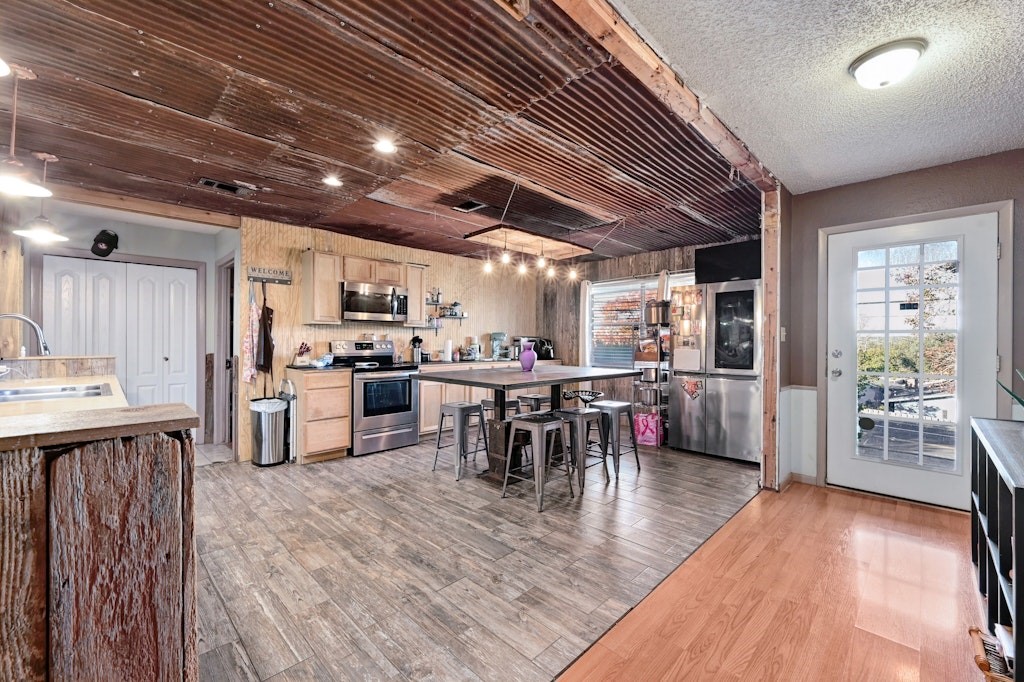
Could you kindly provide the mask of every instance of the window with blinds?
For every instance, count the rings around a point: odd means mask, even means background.
[[[590,338],[582,341],[590,345],[592,366],[629,368],[633,366],[634,352],[642,335],[646,335],[643,312],[647,301],[654,300],[657,289],[657,278],[597,283],[592,284],[589,306],[589,322]],[[670,286],[675,286],[694,283],[692,273],[671,276]]]

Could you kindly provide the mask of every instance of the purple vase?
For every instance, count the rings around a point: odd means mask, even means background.
[[[523,341],[522,344],[523,347],[519,357],[522,371],[529,372],[533,370],[537,357],[537,353],[533,350],[534,342],[530,341]]]

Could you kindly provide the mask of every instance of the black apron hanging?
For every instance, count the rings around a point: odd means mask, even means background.
[[[262,282],[263,303],[260,316],[259,331],[255,364],[258,371],[270,373],[272,386],[274,382],[272,362],[273,364],[274,344],[272,333],[273,316],[274,310],[267,305],[266,282]],[[266,377],[264,377],[264,397],[266,397]]]

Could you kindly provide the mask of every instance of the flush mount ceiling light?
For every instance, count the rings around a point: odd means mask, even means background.
[[[395,152],[398,149],[392,140],[385,138],[380,138],[373,144],[373,148],[380,153],[390,154]]]
[[[905,39],[877,47],[863,54],[851,63],[849,71],[861,86],[867,89],[879,89],[898,83],[907,77],[914,69],[927,44],[923,39]]]
[[[331,187],[340,187],[343,185],[343,181],[335,174],[326,175],[322,180],[323,183]]]
[[[45,215],[45,197],[40,197],[40,214],[28,222],[19,229],[13,230],[13,234],[29,239],[35,243],[46,244],[68,241],[68,237],[59,234],[53,224]],[[49,163],[57,162],[58,158],[54,155],[42,152],[34,152],[33,156],[43,162],[43,183],[46,182],[47,167]]]
[[[32,197],[49,197],[53,194],[42,185],[38,183],[32,173],[24,168],[23,164],[16,157],[15,149],[17,110],[18,82],[22,80],[33,80],[37,77],[33,72],[12,63],[9,68],[14,75],[11,111],[11,128],[9,152],[8,157],[0,163],[0,192],[9,196]]]

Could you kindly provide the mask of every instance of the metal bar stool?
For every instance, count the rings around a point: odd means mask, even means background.
[[[561,431],[563,448],[569,441],[569,423],[549,412],[547,413],[520,415],[512,419],[507,448],[502,495],[503,499],[506,495],[506,490],[510,478],[522,481],[529,480],[528,476],[512,473],[511,464],[514,443],[517,430],[529,433],[533,464],[533,477],[537,501],[538,512],[543,510],[543,492],[547,469],[556,451],[554,433]],[[572,475],[570,467],[570,454],[563,449],[562,459],[565,465],[569,486],[570,496],[574,497],[572,485]]]
[[[481,404],[486,418],[493,418],[495,411],[495,403],[494,399],[486,398],[481,400]],[[518,399],[513,398],[506,400],[506,414],[517,414],[520,412]]]
[[[601,462],[604,466],[606,478],[608,474],[606,462],[607,442],[605,432],[602,426],[602,414],[600,410],[586,407],[574,407],[555,410],[551,413],[567,421],[570,427],[572,460],[576,470],[578,483],[581,493],[584,487],[585,479],[586,459],[588,450],[589,434],[591,424],[595,424],[600,435],[602,453]]]
[[[455,447],[456,455],[456,481],[461,479],[463,460],[468,461],[468,455],[473,453],[475,462],[477,452],[487,451],[487,436],[484,424],[484,412],[481,404],[467,401],[459,401],[441,404],[434,464],[432,470],[436,470],[437,461],[441,449],[449,447]],[[447,415],[453,418],[453,444],[441,446],[441,433],[444,427],[444,419]],[[468,432],[472,415],[478,417],[478,431],[473,450],[467,451]],[[480,449],[480,438],[482,434],[484,442],[484,447]]]
[[[602,414],[602,427],[606,440],[610,446],[615,474],[619,476],[621,415],[626,414],[629,422],[630,445],[625,449],[632,449],[636,458],[638,472],[640,468],[640,464],[636,441],[633,410],[632,403],[628,402],[608,400],[590,402],[590,407],[600,410]]]
[[[526,407],[531,412],[539,412],[545,404],[550,405],[551,399],[550,395],[538,394],[525,394],[518,397],[520,408]]]

